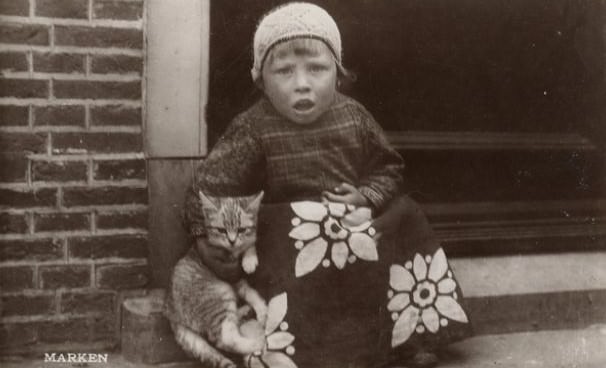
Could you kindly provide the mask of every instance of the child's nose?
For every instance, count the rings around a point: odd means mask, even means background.
[[[310,85],[308,76],[306,72],[304,71],[297,71],[295,75],[295,90],[299,92],[305,92],[309,90],[310,89]]]

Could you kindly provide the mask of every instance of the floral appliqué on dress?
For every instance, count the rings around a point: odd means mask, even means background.
[[[403,266],[395,264],[390,267],[390,278],[389,283],[391,288],[388,292],[389,301],[387,307],[392,314],[392,318],[395,322],[392,333],[391,346],[395,347],[406,342],[415,331],[420,334],[428,331],[435,334],[441,327],[446,327],[451,320],[467,324],[468,319],[464,311],[457,301],[458,297],[456,291],[457,285],[450,269],[443,249],[439,248],[433,256],[429,255],[423,256],[417,253],[412,261],[407,261]]]
[[[249,355],[245,360],[247,368],[297,368],[297,366],[292,360],[290,356],[294,355],[295,351],[293,344],[295,336],[288,331],[288,324],[284,319],[286,315],[288,302],[286,293],[284,292],[272,298],[268,304],[268,316],[265,328],[265,347],[262,351]]]
[[[331,261],[339,269],[343,269],[348,262],[353,264],[358,258],[368,261],[378,261],[378,256],[376,242],[374,238],[377,234],[375,229],[371,225],[371,212],[369,208],[342,204],[342,203],[302,201],[291,203],[291,207],[296,215],[291,222],[293,227],[288,236],[295,240],[295,247],[300,250],[296,259],[295,270],[295,276],[300,277],[312,271],[321,263],[325,267],[330,267]],[[330,257],[325,258],[330,247]]]

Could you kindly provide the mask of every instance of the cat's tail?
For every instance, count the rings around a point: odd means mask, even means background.
[[[237,368],[237,365],[212,346],[203,338],[199,335],[191,330],[183,326],[176,323],[171,323],[177,343],[187,352],[200,361],[205,368]]]

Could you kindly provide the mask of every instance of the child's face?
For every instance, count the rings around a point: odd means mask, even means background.
[[[296,39],[275,46],[266,59],[262,70],[263,90],[277,111],[291,121],[300,124],[307,124],[315,121],[330,108],[334,98],[336,88],[337,74],[336,64],[333,55],[327,46],[321,41],[313,39]]]

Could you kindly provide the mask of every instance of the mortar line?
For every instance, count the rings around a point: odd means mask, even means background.
[[[31,129],[33,129],[34,123],[34,117],[35,119],[34,112],[34,108],[32,104],[28,104],[28,127]]]
[[[88,14],[87,14],[89,22],[92,22],[93,18],[93,0],[88,0],[87,11],[88,9]]]
[[[28,73],[30,78],[34,77],[33,76],[34,70],[34,64],[33,60],[34,58],[33,54],[33,50],[30,50],[26,52],[26,56],[28,65]]]
[[[55,47],[55,26],[53,23],[50,27],[49,38],[49,45],[52,51]]]

